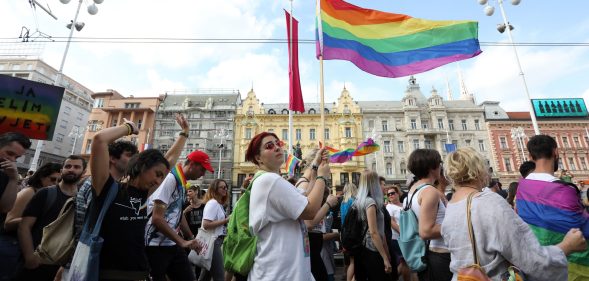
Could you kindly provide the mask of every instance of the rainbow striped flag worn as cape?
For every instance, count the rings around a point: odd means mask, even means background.
[[[519,215],[530,227],[538,239],[541,245],[555,245],[561,242],[568,231],[572,228],[578,228],[582,231],[585,238],[589,240],[589,213],[585,211],[581,203],[578,191],[574,186],[566,184],[563,182],[547,182],[543,181],[522,179],[519,183],[516,198],[517,211]],[[589,249],[582,252],[574,253],[568,256],[569,265],[568,267],[569,281],[585,280],[589,280]]]
[[[365,9],[340,0],[317,0],[317,19],[316,44],[317,58],[321,56],[326,60],[348,60],[364,71],[381,77],[399,77],[411,75],[427,71],[449,63],[471,58],[481,53],[478,38],[478,22],[465,20],[455,21],[437,21],[414,18],[408,15],[388,13],[375,10]]]

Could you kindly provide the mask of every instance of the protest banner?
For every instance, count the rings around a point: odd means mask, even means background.
[[[0,133],[7,132],[19,132],[27,136],[32,139],[47,140],[52,140],[55,127],[59,113],[64,92],[64,88],[5,75],[0,75]]]

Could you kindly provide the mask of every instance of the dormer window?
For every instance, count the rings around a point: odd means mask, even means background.
[[[268,114],[274,115],[275,113],[276,115],[276,111],[274,109],[270,109],[269,111],[268,109]]]
[[[283,109],[282,112],[282,114],[288,114],[288,109]]]

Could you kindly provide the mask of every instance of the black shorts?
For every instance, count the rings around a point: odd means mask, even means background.
[[[195,280],[194,271],[188,260],[186,253],[181,247],[176,245],[174,246],[147,246],[146,251],[150,266],[150,275],[154,281],[166,281],[166,275],[172,280],[191,281]]]

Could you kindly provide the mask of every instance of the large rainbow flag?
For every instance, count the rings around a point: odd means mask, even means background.
[[[578,190],[573,186],[558,182],[548,182],[533,180],[522,179],[519,183],[517,192],[516,201],[517,211],[520,216],[530,227],[538,239],[541,245],[555,245],[561,242],[568,231],[572,228],[578,228],[582,231],[585,238],[589,240],[589,213],[585,211],[579,197]],[[569,265],[569,281],[589,280],[589,249],[582,252],[570,254],[568,257]]]
[[[449,63],[471,58],[481,53],[478,38],[478,22],[465,20],[457,21],[437,21],[414,18],[408,15],[388,13],[375,10],[365,9],[345,2],[341,0],[317,0],[317,24],[316,41],[317,57],[321,56],[326,60],[348,60],[364,71],[381,77],[399,77],[411,75],[427,71]]]
[[[355,149],[351,148],[340,150],[327,146],[324,148],[330,152],[330,157],[329,159],[330,163],[344,163],[352,159],[353,156],[362,156],[378,151],[380,148],[378,144],[376,144],[372,138],[368,138],[367,140],[363,142]],[[322,143],[320,141],[320,147],[322,147]]]

